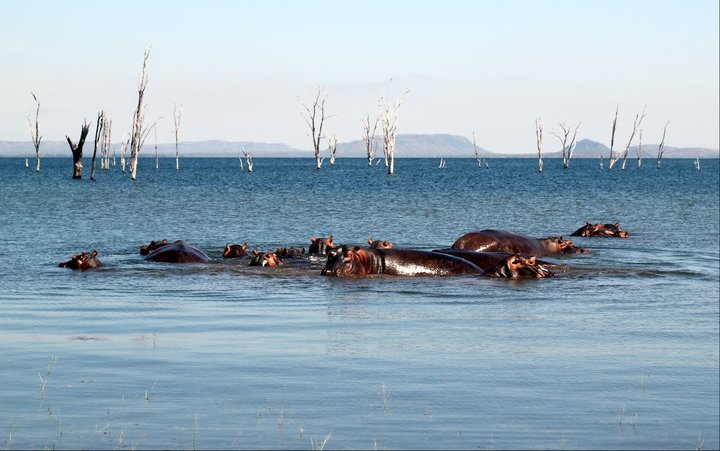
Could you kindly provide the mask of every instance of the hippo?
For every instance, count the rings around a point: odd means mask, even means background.
[[[178,240],[170,244],[161,247],[153,251],[145,257],[145,260],[169,263],[200,263],[209,262],[210,258],[201,250],[189,244],[182,240]]]
[[[462,249],[439,249],[432,251],[444,254],[451,255],[465,259],[475,264],[482,269],[487,271],[505,260],[513,254],[498,252],[479,252]],[[527,256],[525,264],[535,268],[545,277],[555,275],[548,268],[558,267],[555,264],[541,260],[537,260],[534,256]]]
[[[492,230],[483,230],[483,231],[467,233],[454,242],[451,248],[472,250],[480,252],[501,252],[511,254],[517,254],[539,257],[547,255],[560,254],[587,253],[587,250],[575,247],[570,240],[565,240],[561,237],[533,238],[504,231]]]
[[[286,258],[295,258],[302,257],[305,253],[305,248],[303,247],[299,249],[294,247],[287,248],[285,247],[279,248],[275,252],[276,256],[281,259]]]
[[[626,231],[621,231],[619,222],[612,224],[607,224],[599,223],[595,224],[587,223],[583,226],[571,234],[571,236],[594,237],[616,237],[625,238],[630,234]]]
[[[526,276],[537,277],[545,277],[536,267],[535,262],[515,254],[504,259],[486,270],[467,260],[451,255],[437,252],[403,249],[375,249],[357,246],[346,246],[341,250],[334,250],[330,253],[326,267],[321,271],[321,275],[340,277],[364,277],[381,274],[393,276],[431,276],[482,275],[490,277],[510,277],[514,278]]]
[[[151,241],[150,244],[146,245],[141,245],[140,248],[140,255],[147,255],[153,251],[163,246],[170,244],[170,242],[166,239],[161,240],[163,241]]]
[[[283,264],[283,261],[279,259],[277,255],[273,252],[259,252],[255,249],[253,249],[253,257],[250,263],[250,266],[267,266],[272,267],[277,266]]]
[[[332,235],[326,238],[316,238],[311,234],[310,239],[311,243],[308,251],[308,255],[326,255],[327,251],[335,247],[333,243],[333,237]]]
[[[247,242],[242,245],[236,244],[226,244],[223,254],[223,258],[238,258],[243,257],[248,255],[246,251],[248,247],[248,243]]]
[[[394,246],[393,245],[392,243],[386,240],[371,240],[373,239],[369,237],[367,241],[370,247],[370,248],[377,249],[390,249]]]
[[[69,261],[58,264],[58,267],[69,268],[74,270],[78,270],[83,271],[87,269],[102,267],[102,264],[98,258],[97,260],[97,251],[93,249],[92,253],[84,252],[78,255],[73,255]]]

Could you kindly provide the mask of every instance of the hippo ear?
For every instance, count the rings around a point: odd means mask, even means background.
[[[229,251],[231,248],[230,244],[228,243],[226,243],[225,250],[225,252]]]
[[[97,252],[98,251],[94,250],[92,252],[92,257],[96,257],[97,256]]]
[[[526,264],[532,266],[536,266],[537,263],[536,258],[535,256],[529,256],[525,261]]]
[[[253,249],[253,253],[256,257],[259,253],[256,249]]]
[[[244,250],[246,250],[248,246],[248,243],[246,242],[240,247]]]
[[[389,241],[385,240],[383,241],[383,245],[387,247],[391,246],[391,243]]]
[[[314,235],[311,235],[310,238],[310,242],[312,243],[316,241],[316,237],[315,239]]]
[[[372,237],[371,239],[369,236],[368,241],[367,239],[368,244],[372,245],[373,243]]]
[[[330,235],[327,240],[327,243],[330,244],[333,242],[333,237],[334,236]]]

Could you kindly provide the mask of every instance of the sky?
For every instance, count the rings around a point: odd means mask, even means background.
[[[101,109],[113,119],[113,142],[129,131],[132,114],[137,104],[137,87],[144,51],[149,48],[146,123],[157,122],[158,143],[174,142],[173,109],[181,110],[180,141],[220,140],[283,143],[299,149],[312,149],[312,141],[303,114],[319,92],[326,100],[325,137],[335,134],[339,143],[362,139],[362,119],[379,115],[381,98],[393,100],[402,96],[397,133],[429,134],[445,133],[474,138],[480,147],[495,153],[532,153],[536,150],[535,119],[544,123],[544,151],[559,150],[559,124],[580,125],[577,140],[587,138],[609,145],[614,112],[619,105],[616,143],[629,139],[636,114],[647,111],[642,123],[643,143],[658,143],[668,120],[666,146],[720,148],[720,37],[718,0],[441,0],[221,1],[145,0],[0,0],[0,140],[31,142],[27,118],[35,114],[34,92],[40,102],[40,131],[45,141],[77,140],[83,120],[94,121]]]

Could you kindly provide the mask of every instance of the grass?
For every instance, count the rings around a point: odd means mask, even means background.
[[[317,442],[313,439],[311,437],[311,447],[313,451],[322,451],[329,441],[331,436],[332,432],[325,436],[322,442]]]
[[[58,361],[57,356],[53,356],[51,360],[48,364],[48,370],[44,379],[38,371],[38,375],[40,379],[41,384],[40,391],[40,399],[44,399],[44,395],[48,378],[54,369]]]

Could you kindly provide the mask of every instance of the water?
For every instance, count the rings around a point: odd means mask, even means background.
[[[541,177],[534,160],[492,159],[488,170],[476,168],[473,160],[448,160],[447,169],[437,169],[437,159],[399,159],[393,177],[359,159],[342,159],[316,173],[309,159],[256,159],[253,174],[241,173],[237,159],[183,159],[178,173],[172,160],[141,159],[136,183],[116,169],[90,179],[72,180],[70,157],[43,160],[41,174],[25,168],[23,159],[0,158],[0,254],[6,262],[0,282],[0,444],[1,448],[150,448],[197,449],[258,448],[319,449],[327,437],[326,449],[371,448],[474,449],[535,448],[636,449],[719,448],[719,274],[720,270],[718,160],[704,160],[698,173],[690,160],[665,160],[660,171],[651,163],[641,169],[601,171],[596,160],[573,160],[569,170],[562,170],[560,160],[547,160]],[[289,263],[278,268],[254,268],[220,258],[226,243],[244,243],[263,251],[282,246],[308,247],[309,237],[333,235],[337,243],[365,243],[368,237],[393,241],[396,246],[424,249],[446,247],[465,232],[493,227],[533,236],[568,235],[586,222],[618,222],[631,233],[628,239],[576,238],[574,242],[591,250],[590,254],[548,258],[568,268],[552,279],[513,281],[471,277],[338,279],[321,277],[322,260]],[[187,240],[215,258],[210,264],[179,266],[144,263],[138,252],[139,245],[163,238]],[[97,249],[104,268],[83,273],[56,267],[75,253]]]

